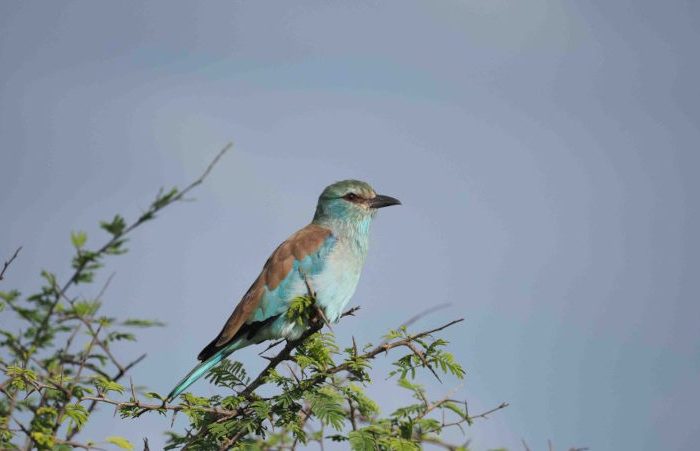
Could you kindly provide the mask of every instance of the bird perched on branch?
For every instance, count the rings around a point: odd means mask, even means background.
[[[275,250],[265,264],[260,274],[238,304],[218,335],[198,355],[199,364],[174,387],[167,399],[171,401],[230,354],[238,349],[268,340],[281,339],[294,340],[299,338],[310,325],[288,314],[289,306],[294,299],[312,294],[315,303],[325,321],[336,322],[355,291],[367,253],[370,225],[377,209],[399,204],[399,200],[389,196],[377,194],[369,184],[355,180],[344,180],[326,187],[320,196],[312,222],[292,235]]]

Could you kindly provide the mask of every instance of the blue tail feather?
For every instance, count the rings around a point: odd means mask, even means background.
[[[167,397],[165,401],[171,401],[178,396],[190,386],[235,350],[239,348],[239,343],[235,342],[213,354],[210,358],[209,358],[196,366],[174,387]]]

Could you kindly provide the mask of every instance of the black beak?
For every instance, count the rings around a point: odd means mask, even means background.
[[[399,200],[393,197],[384,195],[376,195],[374,198],[370,199],[368,203],[370,207],[376,209],[394,205],[400,205],[401,203]]]

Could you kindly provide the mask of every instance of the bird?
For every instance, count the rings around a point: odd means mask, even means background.
[[[174,387],[165,400],[172,401],[211,369],[236,350],[269,340],[297,340],[311,325],[287,314],[290,305],[293,300],[313,293],[313,298],[325,321],[336,323],[356,290],[368,250],[370,225],[378,209],[402,203],[392,196],[378,194],[368,183],[356,180],[343,180],[327,186],[320,194],[312,221],[293,234],[275,249],[264,265],[261,272],[239,302],[219,333],[198,355],[199,363]]]

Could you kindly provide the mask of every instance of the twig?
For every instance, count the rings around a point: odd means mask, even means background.
[[[121,364],[111,352],[107,344],[98,338],[99,330],[95,331],[89,321],[81,316],[77,317],[88,329],[96,343],[105,353],[118,370],[118,372],[111,378],[103,374],[106,377],[115,382],[122,378],[128,371],[145,358],[147,354],[143,354],[136,359],[125,366]],[[93,400],[87,409],[90,414],[97,407],[97,401]],[[65,437],[69,440],[73,438],[78,433],[78,429],[74,429]],[[102,291],[103,293],[112,278],[111,275],[104,287]]]
[[[61,424],[64,414],[65,416],[67,403],[71,399],[73,390],[78,383],[81,375],[91,351],[98,340],[98,336],[103,325],[99,325],[97,331],[93,336],[88,346],[85,350],[74,378],[74,383],[68,385],[67,392],[71,394],[66,401],[62,403],[59,409],[57,409],[56,421],[53,427],[53,438],[57,439],[56,435]]]
[[[86,326],[91,336],[96,340],[96,344],[102,349],[110,360],[119,371],[116,377],[122,377],[126,371],[126,370],[115,357],[110,350],[109,347],[105,341],[99,339],[98,335],[101,327],[103,327],[100,324],[97,333],[92,326],[91,319],[76,314],[75,316],[80,322]],[[102,288],[98,296],[98,300],[103,295],[111,280],[114,274],[114,272],[108,279]],[[62,297],[74,307],[75,300],[69,298],[64,294],[62,292]],[[137,363],[147,355],[144,354],[130,365]],[[57,287],[53,286],[55,290]]]
[[[297,376],[294,370],[291,365],[288,364],[290,363],[286,363],[286,365],[290,373],[298,384],[300,383],[300,379]]]
[[[466,446],[458,446],[448,443],[444,441],[438,437],[434,436],[425,436],[421,438],[421,442],[427,443],[438,446],[450,451],[456,451],[462,449],[466,449]]]
[[[342,314],[341,314],[340,318],[342,318],[348,316],[355,316],[355,313],[360,310],[360,306],[356,306],[351,308]]]
[[[117,382],[120,379],[133,367],[137,364],[141,362],[148,354],[143,354],[119,370],[119,372],[112,377],[107,379]],[[98,400],[93,399],[87,409],[88,413],[92,413],[97,406]],[[73,438],[79,431],[76,429],[74,429],[65,437],[69,440]]]
[[[133,380],[130,376],[129,380],[130,386],[130,390],[132,395],[132,399],[136,400],[136,394],[133,382]]]
[[[505,408],[509,406],[509,403],[505,402],[503,402],[496,406],[496,407],[484,412],[474,416],[469,416],[469,420],[473,420],[481,418],[485,419],[491,414],[497,411]]]
[[[163,410],[178,412],[187,409],[209,413],[218,416],[236,416],[242,412],[239,410],[232,410],[217,408],[212,408],[200,406],[192,406],[184,404],[180,404],[176,405],[164,403],[154,404],[148,403],[144,403],[138,400],[124,402],[118,401],[102,396],[82,396],[78,402],[89,401],[94,401],[114,405],[118,410],[126,408],[137,408],[156,411]]]
[[[417,339],[430,335],[463,321],[465,319],[461,318],[449,322],[439,327],[409,336],[400,340],[382,343],[371,350],[359,356],[360,359],[372,359],[381,353],[397,347],[406,346]],[[326,370],[325,374],[335,374],[349,369],[350,364],[346,362]]]
[[[412,324],[418,320],[430,314],[431,313],[446,307],[450,305],[449,303],[444,303],[427,309],[415,315],[406,321],[401,324],[398,328],[400,329],[405,328]],[[389,339],[385,339],[377,346],[379,347],[389,342]],[[459,320],[459,321],[463,321],[463,318]]]
[[[261,385],[265,383],[265,380],[270,371],[276,367],[280,363],[291,358],[291,352],[304,342],[308,338],[315,333],[320,330],[322,326],[318,323],[314,323],[310,328],[305,331],[299,339],[287,341],[285,347],[275,356],[269,359],[269,363],[249,385],[239,393],[239,396],[248,397]]]
[[[420,319],[436,311],[449,307],[452,303],[445,303],[439,304],[431,307],[417,314],[401,324],[400,328],[403,327],[407,327],[411,325]]]
[[[425,367],[428,368],[437,380],[442,383],[440,378],[433,368],[429,363],[425,357],[424,353],[417,348],[414,344],[409,342],[406,346],[411,350],[412,350],[415,355],[419,357]]]
[[[100,300],[103,296],[109,286],[115,275],[115,274],[116,273],[112,272],[98,293],[95,299]]]
[[[2,269],[0,272],[0,280],[4,280],[4,275],[7,269],[12,263],[16,258],[18,254],[21,250],[23,246],[19,246],[12,256],[9,260],[5,261]]]
[[[455,402],[451,397],[455,392],[461,388],[462,384],[454,388],[446,395],[442,399],[429,403],[424,399],[426,406],[425,410],[417,417],[421,419],[437,408],[449,402]]]
[[[306,427],[308,419],[310,418],[312,414],[311,407],[307,404],[308,405],[300,410],[299,414],[301,421],[299,425],[300,429]],[[295,437],[294,441],[291,446],[291,450],[295,450],[299,442],[299,437]]]
[[[54,441],[59,444],[67,445],[74,449],[94,450],[99,451],[106,451],[105,448],[96,447],[88,444],[85,444],[68,440],[63,440],[55,437]]]
[[[351,399],[347,397],[347,401],[349,406],[349,415],[351,423],[352,428],[353,432],[357,430],[357,424],[355,416],[355,409]]]
[[[225,440],[222,444],[220,448],[220,451],[224,451],[229,450],[232,445],[236,443],[236,441],[247,431],[244,429],[239,430],[234,436],[229,439]]]
[[[193,182],[189,185],[177,196],[173,199],[180,200],[186,194],[194,188],[202,183],[225,153],[233,147],[233,143],[228,143],[224,148],[223,147],[210,163],[200,177]]]

